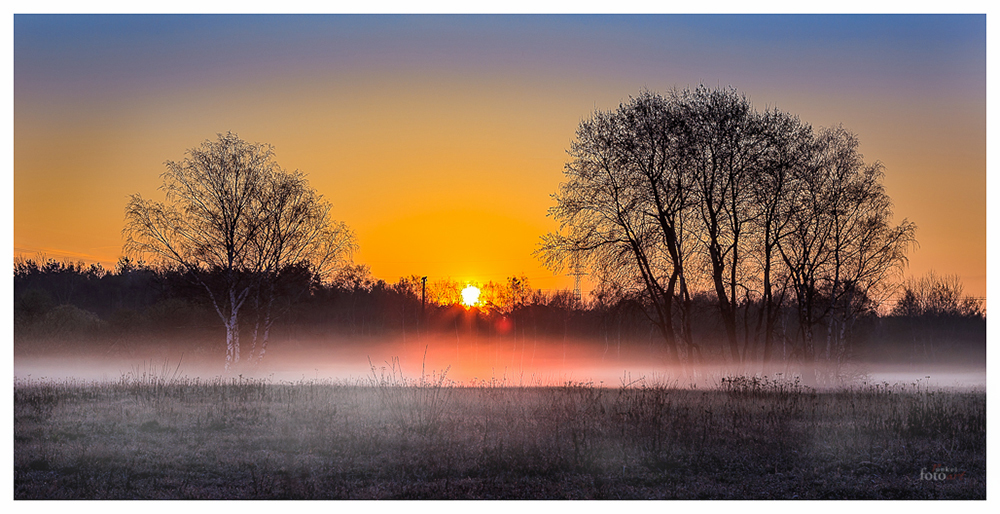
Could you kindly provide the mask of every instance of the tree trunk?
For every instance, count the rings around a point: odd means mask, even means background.
[[[237,311],[234,309],[229,319],[225,321],[226,335],[226,347],[227,351],[226,356],[225,371],[230,371],[232,367],[238,363],[239,359],[239,332]]]
[[[730,302],[727,294],[723,276],[725,265],[722,259],[720,251],[714,243],[710,249],[710,255],[713,269],[712,270],[713,280],[719,303],[719,309],[726,331],[731,357],[733,362],[738,364],[740,361],[735,322],[734,308]]]

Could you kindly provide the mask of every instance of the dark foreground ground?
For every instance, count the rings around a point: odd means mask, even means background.
[[[743,378],[723,382],[717,391],[683,390],[637,385],[612,390],[576,384],[555,388],[520,388],[494,382],[454,388],[438,377],[409,383],[389,373],[354,386],[314,382],[279,384],[238,378],[207,381],[130,375],[113,384],[17,381],[14,390],[14,495],[16,499],[303,498],[332,499],[419,498],[652,499],[780,499],[803,498],[904,499],[986,499],[986,392],[930,391],[915,385],[865,385],[836,392],[818,393],[793,383]]]

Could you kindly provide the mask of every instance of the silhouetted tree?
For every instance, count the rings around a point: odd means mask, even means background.
[[[910,277],[902,284],[900,297],[885,321],[890,330],[889,338],[896,340],[911,359],[917,357],[928,361],[939,362],[943,359],[960,359],[971,354],[985,355],[985,313],[980,299],[964,295],[962,282],[957,275],[940,276],[932,271],[921,277]]]
[[[812,128],[792,115],[773,109],[762,114],[761,123],[768,143],[759,168],[755,169],[751,189],[752,227],[748,237],[751,256],[748,277],[752,282],[759,278],[760,305],[752,340],[747,332],[748,347],[744,348],[743,361],[752,360],[757,352],[757,344],[763,339],[761,360],[766,370],[772,359],[778,322],[785,300],[789,276],[781,267],[778,245],[794,215],[795,175],[809,162],[813,141]]]
[[[255,319],[252,334],[251,357],[260,360],[264,356],[274,318],[274,304],[279,282],[283,282],[286,297],[295,291],[298,296],[309,292],[311,282],[329,276],[344,264],[343,260],[353,252],[356,245],[352,234],[345,223],[329,220],[330,204],[311,188],[301,172],[277,172],[264,182],[259,208],[263,217],[260,234],[251,241],[253,255],[258,261],[253,263],[258,283],[254,286],[254,303]],[[297,282],[300,286],[294,289],[287,287]]]
[[[240,361],[240,314],[250,297],[263,307],[262,324],[255,324],[255,332],[263,326],[265,336],[269,327],[274,288],[282,270],[299,262],[307,265],[320,275],[338,266],[354,248],[353,236],[345,226],[329,219],[329,204],[311,189],[301,173],[285,171],[276,163],[271,145],[244,142],[234,134],[228,133],[188,151],[188,156],[181,162],[168,161],[161,188],[166,194],[166,202],[145,201],[139,194],[133,195],[126,209],[125,254],[132,256],[149,256],[158,261],[177,265],[203,288],[226,330],[226,369]]]
[[[905,220],[897,227],[892,224],[892,204],[882,185],[883,168],[880,163],[866,164],[857,149],[857,137],[841,128],[823,130],[816,141],[812,165],[801,168],[797,180],[796,198],[788,233],[779,240],[779,248],[795,291],[803,360],[810,369],[817,356],[815,328],[824,321],[828,322],[825,359],[841,359],[846,351],[844,333],[857,316],[880,302],[906,264],[906,253],[915,242],[915,225]]]
[[[671,360],[680,360],[674,323],[674,300],[678,288],[685,293],[683,216],[691,186],[681,171],[685,155],[677,148],[676,119],[668,101],[659,95],[645,92],[611,112],[597,112],[588,120],[582,122],[569,152],[571,159],[564,169],[568,180],[554,197],[557,203],[549,213],[560,222],[562,232],[545,235],[537,254],[554,272],[568,266],[588,265],[605,285],[604,291],[619,290],[623,292],[637,289],[643,292],[649,318],[659,330]]]
[[[544,235],[537,254],[553,271],[580,265],[587,266],[598,280],[603,304],[613,297],[620,301],[641,300],[652,323],[661,331],[669,357],[681,361],[684,347],[689,358],[698,352],[691,330],[695,287],[713,291],[729,360],[736,363],[770,359],[788,287],[793,293],[798,311],[799,355],[810,366],[816,357],[814,330],[820,322],[828,322],[827,357],[846,353],[845,334],[857,316],[879,303],[903,266],[916,228],[908,222],[893,226],[891,204],[881,185],[881,164],[866,165],[857,150],[857,138],[840,128],[826,130],[817,136],[796,117],[776,110],[759,112],[735,89],[674,90],[667,98],[646,91],[610,112],[599,111],[579,125],[565,170],[567,181],[561,185],[549,214],[560,222],[560,232]]]
[[[979,299],[964,295],[964,287],[958,275],[939,276],[933,270],[919,278],[911,277],[902,284],[902,295],[891,311],[891,315],[913,317],[928,315],[937,316],[977,317],[983,316],[982,303]]]
[[[745,280],[741,275],[746,254],[748,225],[756,213],[753,207],[753,185],[762,166],[768,143],[761,117],[752,107],[748,99],[730,88],[713,90],[703,87],[675,92],[673,96],[684,127],[681,146],[688,155],[686,170],[694,184],[696,199],[693,206],[699,221],[702,246],[710,265],[710,275],[726,332],[730,356],[735,363],[741,360],[737,330],[737,310]]]

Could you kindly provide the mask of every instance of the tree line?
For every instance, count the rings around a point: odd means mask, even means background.
[[[404,277],[393,283],[373,277],[367,265],[356,264],[343,267],[324,279],[305,265],[284,267],[273,279],[275,295],[268,306],[252,303],[241,311],[239,330],[250,333],[262,317],[270,313],[273,330],[285,337],[337,340],[342,336],[405,338],[429,334],[453,334],[456,330],[484,337],[494,337],[583,338],[601,322],[569,291],[546,292],[532,288],[526,276],[510,277],[506,281],[475,284],[481,289],[480,306],[471,309],[461,305],[460,291],[467,284],[447,278],[432,279],[425,286],[419,276]],[[182,339],[188,336],[204,344],[206,334],[211,334],[209,346],[225,341],[226,327],[219,322],[216,309],[200,282],[216,280],[209,276],[195,277],[179,266],[152,265],[122,257],[111,271],[98,264],[60,262],[44,258],[16,260],[14,268],[14,339],[29,346],[34,341],[69,338],[82,346],[88,338],[97,344],[145,340]]]
[[[527,277],[510,277],[504,281],[479,284],[483,306],[471,310],[461,305],[458,291],[466,284],[447,278],[428,280],[425,291],[420,276],[404,277],[392,283],[373,277],[365,264],[346,266],[326,280],[320,280],[305,267],[287,270],[276,283],[276,295],[272,307],[274,338],[335,344],[346,339],[415,338],[421,336],[476,337],[503,342],[539,343],[568,340],[585,343],[607,355],[637,349],[657,356],[662,345],[657,326],[648,319],[645,305],[631,297],[613,299],[600,295],[581,301],[569,291],[543,291],[532,287]],[[178,267],[153,266],[123,258],[110,271],[97,264],[61,262],[44,258],[16,260],[14,270],[14,348],[46,350],[63,350],[73,346],[115,352],[132,352],[144,345],[191,344],[208,353],[224,355],[225,330],[202,287]],[[985,354],[985,316],[979,301],[964,295],[958,277],[929,275],[904,282],[901,300],[885,313],[862,315],[848,334],[854,341],[849,358],[857,361],[906,362],[981,361]],[[725,356],[724,331],[713,294],[702,292],[692,294],[692,332],[702,342],[707,361],[716,362]],[[243,331],[251,331],[259,314],[252,307],[243,312]],[[785,341],[778,341],[774,359],[786,365],[790,356]],[[779,317],[789,323],[797,316],[788,305]]]

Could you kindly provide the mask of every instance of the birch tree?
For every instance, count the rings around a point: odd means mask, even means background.
[[[241,317],[252,297],[265,316],[254,327],[256,357],[262,357],[270,324],[276,282],[282,270],[291,265],[306,265],[320,274],[330,271],[348,258],[355,247],[353,235],[347,227],[329,218],[330,205],[309,187],[302,173],[284,171],[274,159],[274,148],[268,144],[243,142],[236,134],[228,133],[190,150],[181,162],[167,161],[161,189],[166,194],[163,202],[148,200],[138,194],[132,195],[126,209],[124,234],[126,255],[148,257],[153,261],[178,266],[203,289],[226,331],[226,370],[241,361],[240,337]],[[262,344],[257,348],[257,332],[263,328]]]
[[[814,372],[817,357],[833,360],[843,359],[846,351],[844,334],[857,315],[883,299],[907,263],[906,254],[915,243],[915,225],[905,219],[898,225],[892,225],[892,204],[882,185],[883,169],[880,163],[866,164],[858,149],[857,137],[840,127],[822,130],[816,139],[810,164],[800,168],[795,178],[795,198],[786,233],[778,240],[778,249],[785,264],[794,293],[800,336],[799,351],[808,377]],[[817,346],[823,342],[816,331],[824,322],[828,323],[825,348]]]

